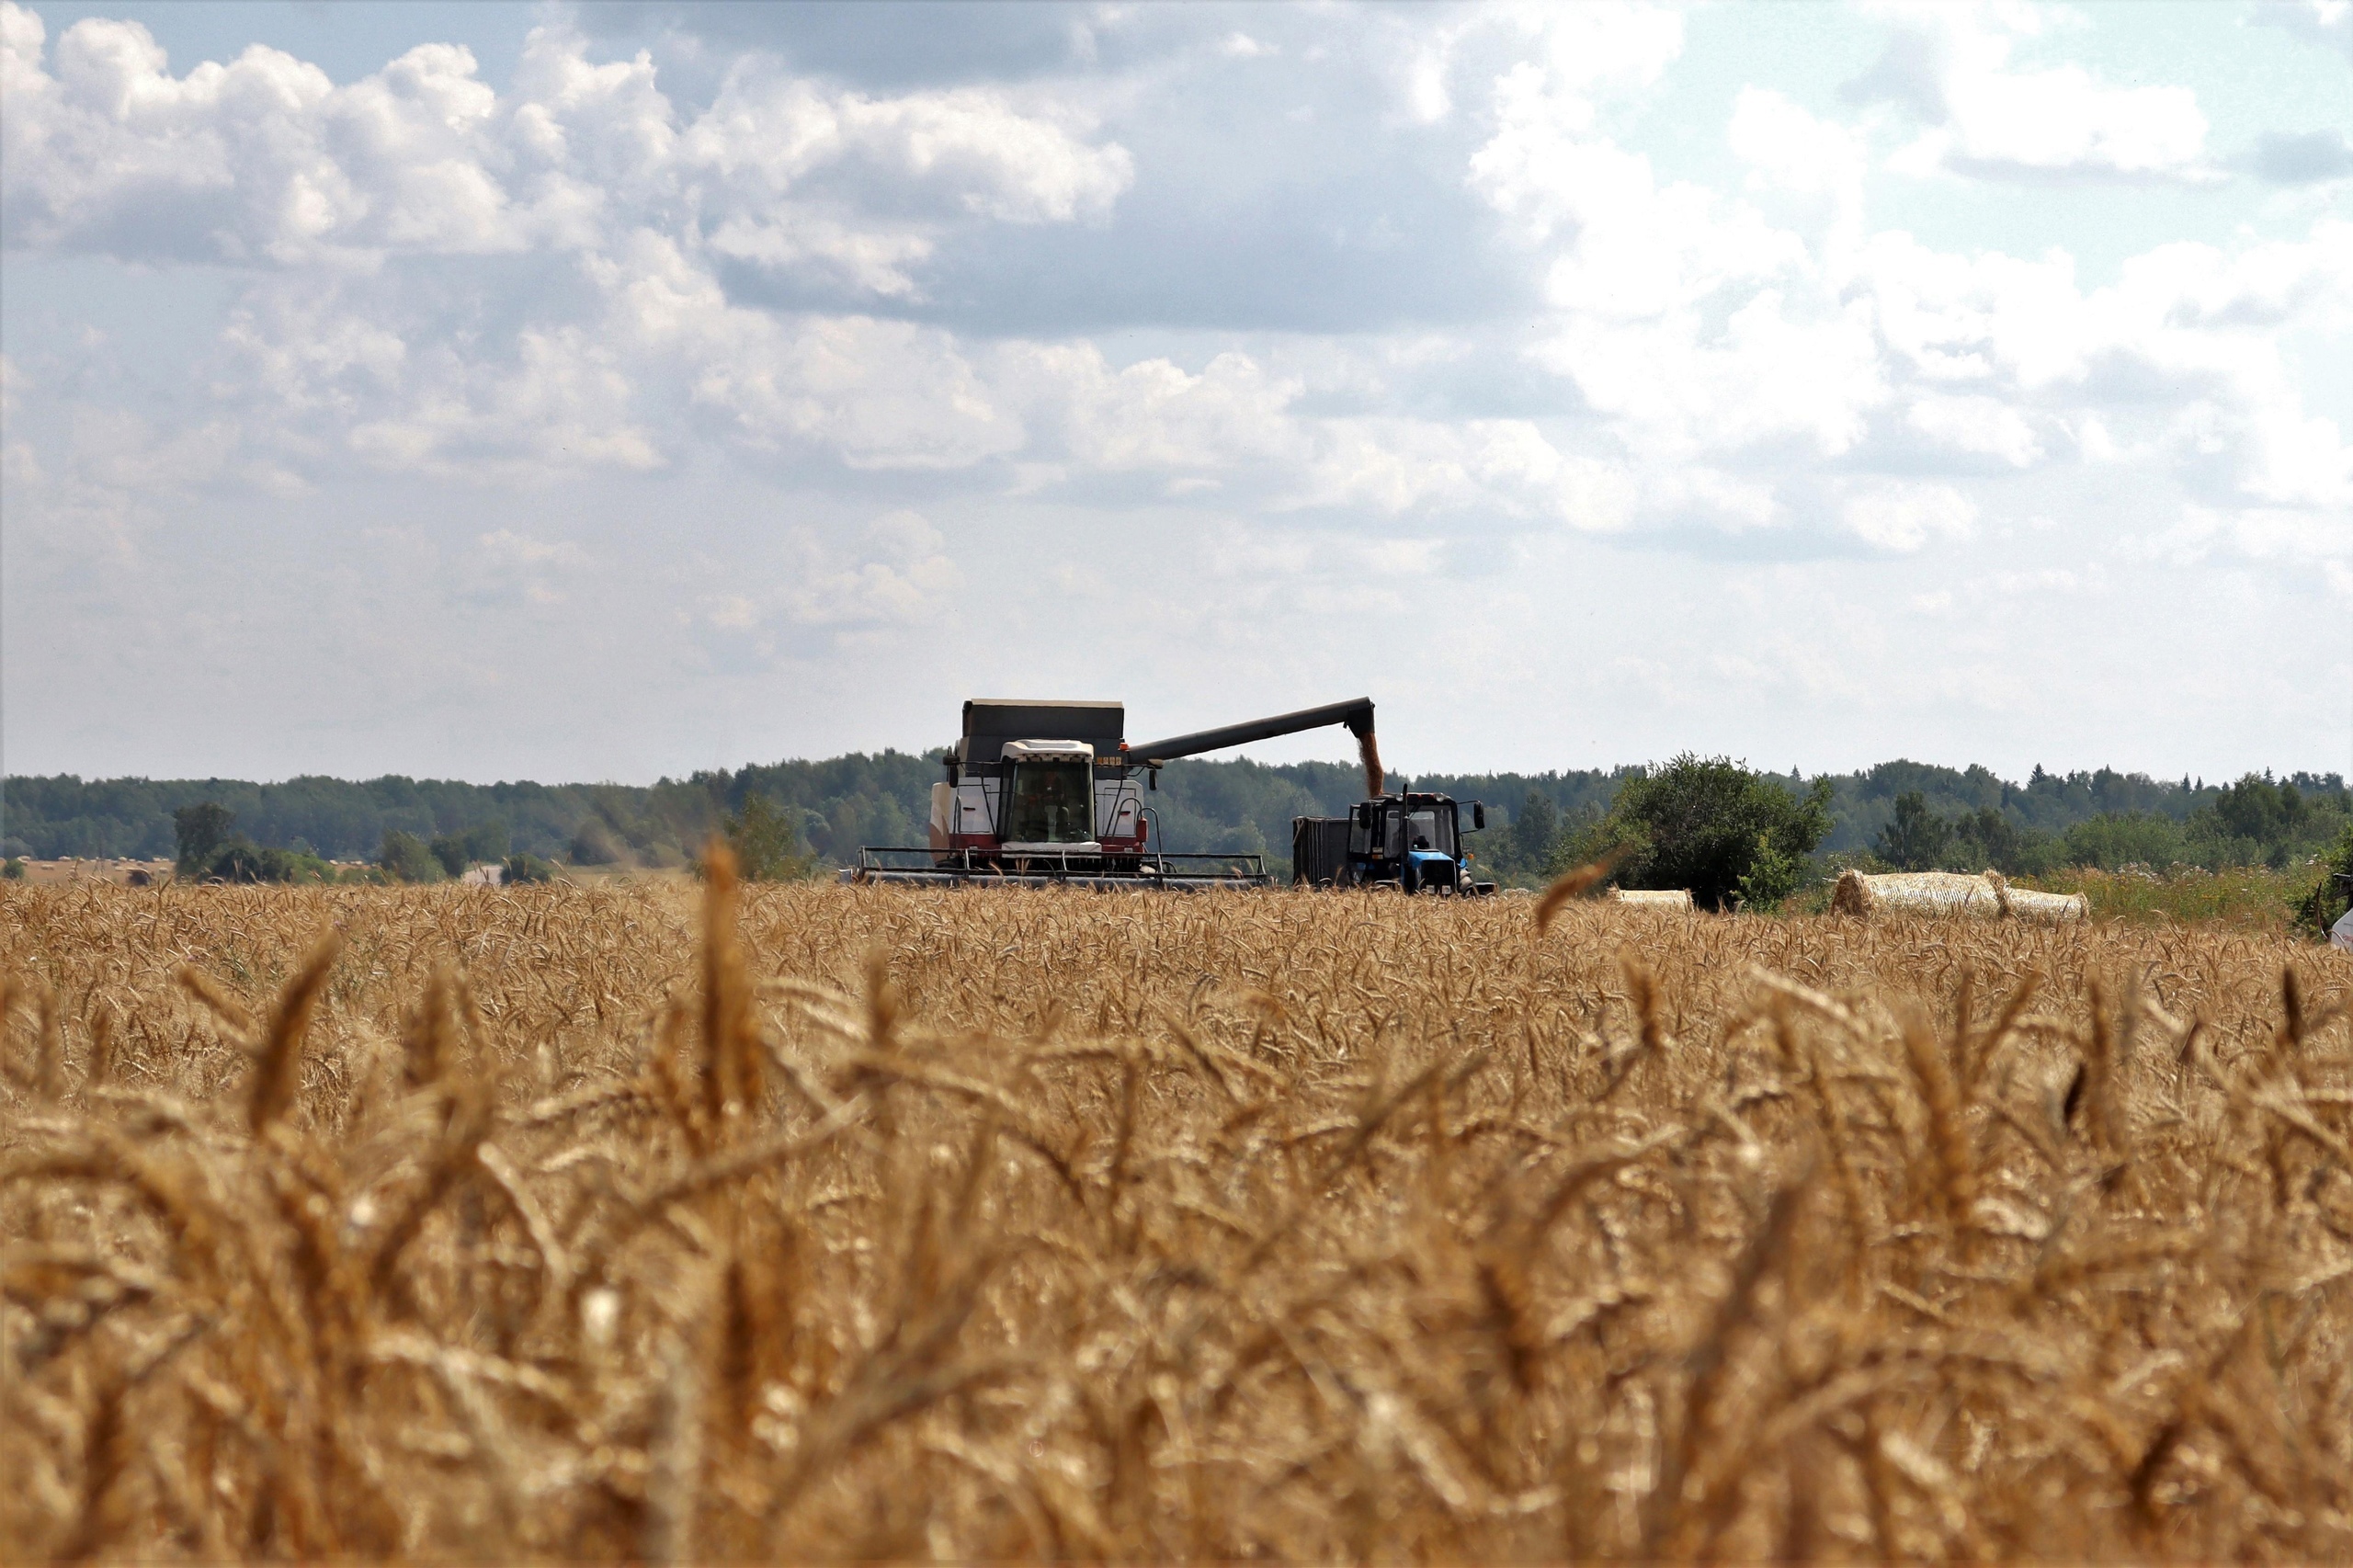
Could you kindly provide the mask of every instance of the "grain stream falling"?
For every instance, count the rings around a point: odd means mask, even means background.
[[[0,1557],[38,1558],[1040,1559],[1974,1558],[2349,1560],[2353,1540],[2353,965],[2288,939],[2181,926],[1689,917],[1574,901],[1539,935],[1529,903],[1279,892],[1211,897],[733,886],[374,890],[11,888],[0,896],[0,1244],[6,1244]]]

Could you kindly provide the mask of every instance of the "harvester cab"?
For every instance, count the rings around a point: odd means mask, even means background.
[[[1370,799],[1353,806],[1346,817],[1293,819],[1293,882],[1311,887],[1386,886],[1404,892],[1469,895],[1493,894],[1496,884],[1474,878],[1465,835],[1486,827],[1483,802],[1458,802],[1444,794],[1412,791]]]
[[[1120,703],[980,699],[964,703],[962,733],[943,756],[945,778],[932,786],[926,846],[865,847],[842,880],[856,882],[1068,884],[1093,886],[1223,887],[1268,885],[1262,857],[1255,854],[1177,854],[1165,849],[1144,795],[1157,787],[1157,769],[1169,760],[1328,725],[1345,725],[1357,736],[1365,762],[1369,792],[1378,797],[1381,787],[1370,699],[1359,699],[1138,744],[1124,740],[1125,708]]]

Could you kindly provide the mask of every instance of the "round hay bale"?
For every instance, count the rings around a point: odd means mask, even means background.
[[[2012,887],[1998,871],[1987,869],[1983,877],[1995,890],[2005,915],[2032,923],[2056,923],[2089,917],[2088,896],[2083,893],[2055,893]]]
[[[1947,872],[1905,872],[1866,877],[1851,869],[1842,874],[1838,892],[1834,892],[1834,910],[1867,915],[1888,913],[1996,918],[2004,913],[1996,889],[1983,877]]]
[[[1874,911],[1875,900],[1869,878],[1856,869],[1848,868],[1841,872],[1835,884],[1831,905],[1834,914],[1867,919]]]
[[[1867,917],[1882,912],[1981,918],[2010,918],[2037,923],[2052,923],[2089,917],[2088,903],[2086,895],[2049,893],[2011,887],[2000,873],[1990,869],[1979,875],[1936,871],[1865,875],[1852,869],[1843,871],[1833,892],[1833,913]]]

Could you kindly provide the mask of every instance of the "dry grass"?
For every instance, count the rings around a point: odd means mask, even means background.
[[[8,978],[0,1209],[6,1274],[0,1556],[694,1558],[2353,1558],[2353,1153],[2346,961],[2268,935],[2165,927],[1659,917],[1579,902],[1538,936],[1528,903],[1283,893],[1193,898],[777,888],[745,893],[626,885],[504,891],[14,888],[0,895],[0,972]]]

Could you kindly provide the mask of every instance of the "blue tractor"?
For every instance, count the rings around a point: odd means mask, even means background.
[[[1387,886],[1403,892],[1465,895],[1493,895],[1496,884],[1474,877],[1464,835],[1486,827],[1482,802],[1459,802],[1441,793],[1412,792],[1378,796],[1352,806],[1346,817],[1293,819],[1293,884],[1313,887]]]

